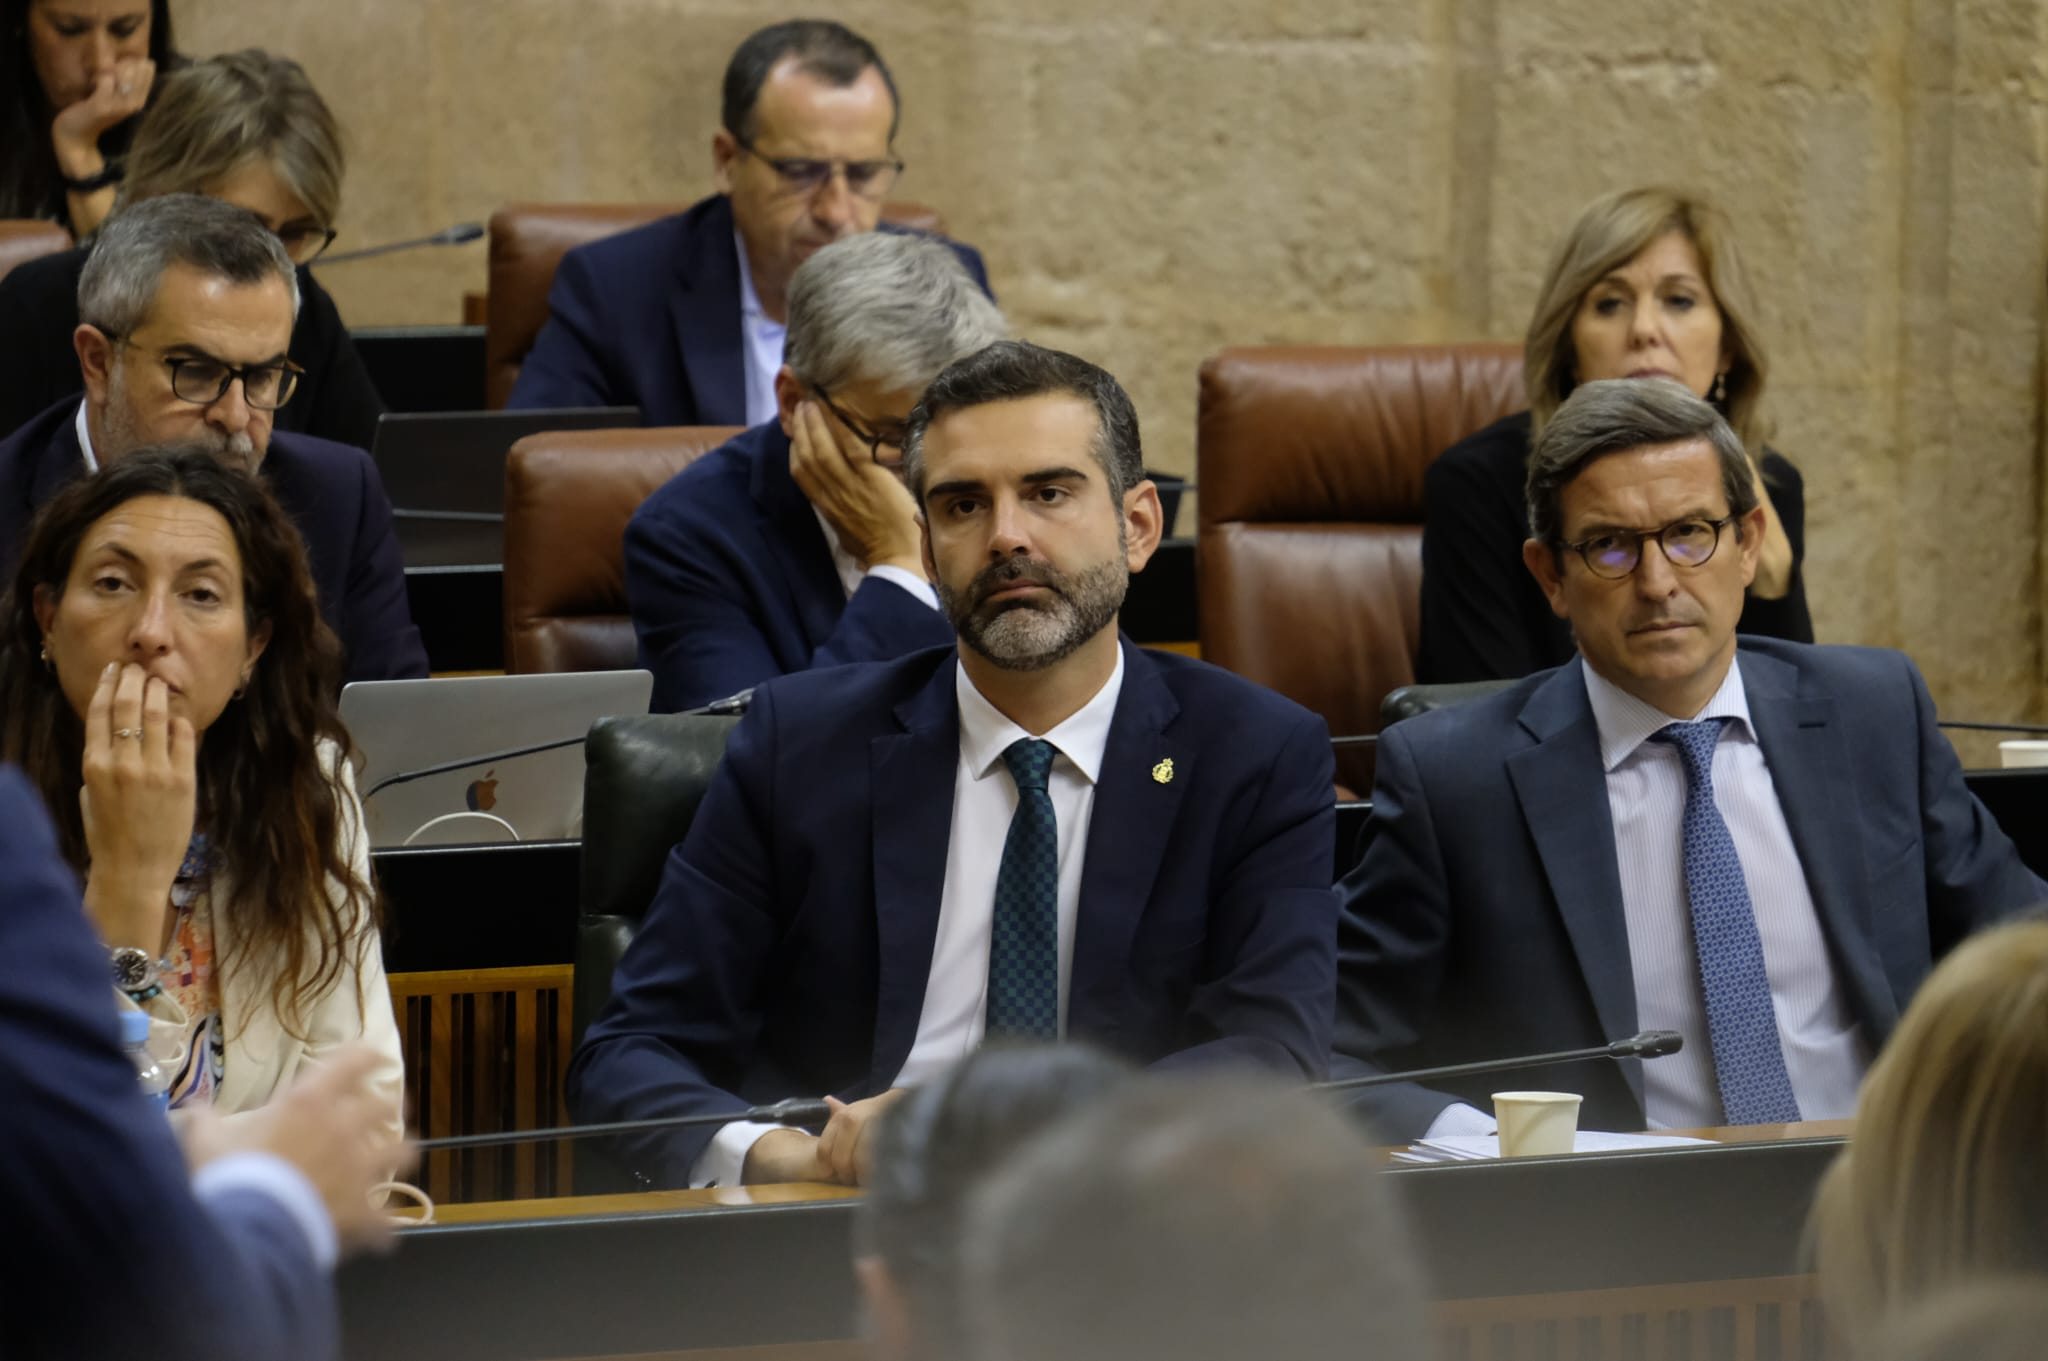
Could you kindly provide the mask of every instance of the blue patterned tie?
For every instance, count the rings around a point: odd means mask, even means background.
[[[1687,771],[1687,794],[1683,826],[1684,867],[1698,964],[1703,988],[1716,1077],[1727,1122],[1736,1125],[1798,1121],[1800,1114],[1781,1048],[1761,940],[1736,847],[1714,800],[1711,767],[1725,718],[1666,725],[1655,737],[1678,747]]]
[[[989,970],[986,1030],[989,1037],[1008,1036],[1052,1040],[1057,1038],[1058,972],[1058,853],[1056,819],[1046,782],[1056,750],[1043,740],[1026,738],[1015,742],[1002,753],[1016,784],[1019,798],[1005,841],[996,885]]]

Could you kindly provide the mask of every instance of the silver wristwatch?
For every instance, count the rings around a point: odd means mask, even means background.
[[[120,990],[131,994],[146,992],[157,985],[159,974],[157,962],[149,953],[138,947],[116,947],[110,951],[111,972],[114,984]]]

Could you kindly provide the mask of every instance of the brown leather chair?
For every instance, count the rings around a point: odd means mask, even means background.
[[[569,249],[687,210],[685,203],[647,203],[639,204],[510,204],[493,214],[489,223],[489,267],[486,309],[486,404],[492,409],[501,409],[509,398],[524,359],[531,350],[548,315],[547,298],[560,259]],[[943,223],[936,211],[920,203],[886,203],[881,216],[893,224],[943,234]]]
[[[17,266],[39,257],[69,250],[74,245],[70,234],[56,222],[29,219],[0,219],[0,279]]]
[[[630,518],[647,496],[692,461],[741,432],[737,427],[680,427],[543,433],[523,438],[511,448],[506,467],[503,588],[506,670],[511,673],[583,671],[628,668],[637,664],[635,639],[627,609],[623,577],[623,537]]]
[[[1377,733],[1383,696],[1412,681],[1418,644],[1423,475],[1429,463],[1450,444],[1524,405],[1520,346],[1467,344],[1405,347],[1232,349],[1212,358],[1201,369],[1197,441],[1199,633],[1202,657],[1280,692],[1324,716],[1335,736]],[[1338,782],[1362,793],[1371,788],[1370,749],[1349,747],[1338,752]]]

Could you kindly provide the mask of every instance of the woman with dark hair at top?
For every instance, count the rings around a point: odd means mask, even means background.
[[[195,60],[157,81],[157,95],[134,137],[115,213],[143,200],[179,193],[200,193],[248,210],[279,238],[296,268],[302,303],[289,341],[289,356],[303,371],[292,402],[277,413],[275,428],[369,449],[384,407],[330,295],[307,267],[331,242],[341,210],[345,158],[340,127],[299,63],[254,49]],[[80,321],[76,294],[89,250],[81,248],[26,262],[0,279],[0,434],[16,430],[59,401],[76,397],[84,387],[72,337]]]
[[[1524,565],[1521,546],[1530,536],[1524,489],[1529,452],[1545,424],[1579,383],[1603,379],[1659,377],[1676,380],[1719,409],[1749,452],[1766,518],[1761,557],[1737,630],[1802,643],[1815,640],[1801,572],[1804,546],[1804,487],[1796,467],[1762,443],[1767,431],[1760,407],[1768,366],[1758,332],[1756,306],[1726,217],[1699,195],[1651,186],[1605,195],[1586,208],[1552,258],[1525,341],[1525,383],[1530,406],[1462,440],[1436,458],[1425,475],[1423,561],[1417,678],[1425,684],[1514,679],[1563,664],[1576,654],[1573,639]]]
[[[2048,1270],[2048,919],[2036,917],[1985,930],[1960,944],[1922,984],[1864,1081],[1851,1142],[1822,1180],[1810,1221],[1822,1296],[1832,1323],[1858,1356],[1873,1355],[1900,1319],[1949,1290],[2013,1272],[2041,1279]]]
[[[302,1068],[347,1041],[366,1040],[385,1056],[376,1081],[389,1101],[392,1130],[401,1129],[402,1059],[382,961],[366,835],[334,697],[339,687],[339,643],[320,618],[299,534],[259,482],[199,451],[153,448],[124,457],[62,491],[34,522],[0,615],[0,760],[21,764],[57,823],[61,850],[85,883],[84,909],[107,948],[119,1001],[153,1018],[153,1048],[175,1074],[172,1105],[204,1102],[227,1114],[256,1108],[284,1089]]]
[[[80,240],[92,233],[111,210],[123,172],[123,161],[141,113],[156,89],[156,77],[176,64],[168,0],[0,0],[0,218],[42,218],[62,223]]]

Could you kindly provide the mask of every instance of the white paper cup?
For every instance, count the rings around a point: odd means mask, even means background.
[[[1581,1096],[1577,1094],[1540,1091],[1495,1092],[1492,1096],[1502,1157],[1515,1157],[1566,1154],[1573,1151]]]
[[[2000,741],[1998,745],[2002,767],[2007,769],[2041,767],[2048,766],[2048,740],[2032,739],[2009,739]]]

